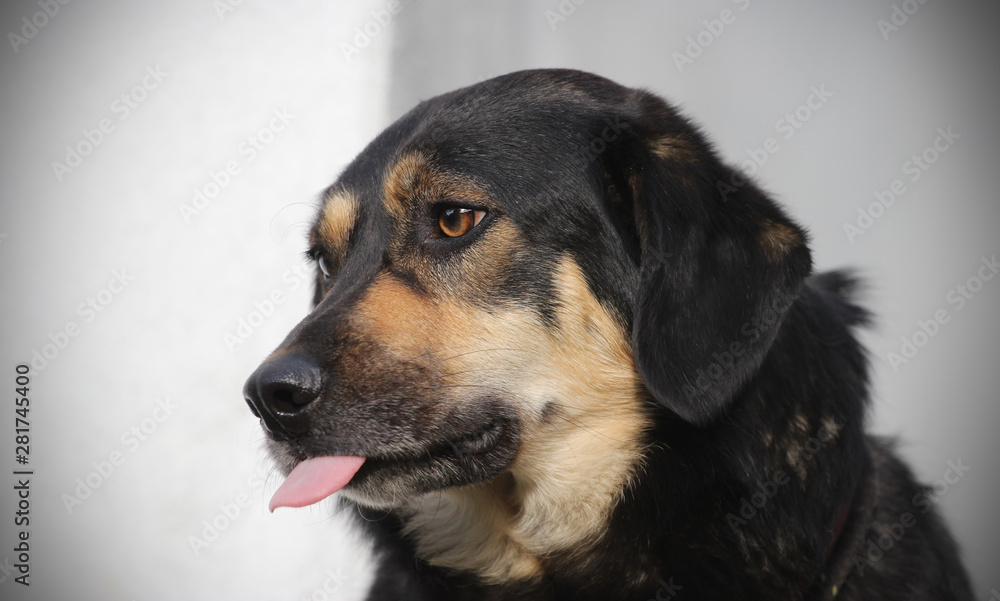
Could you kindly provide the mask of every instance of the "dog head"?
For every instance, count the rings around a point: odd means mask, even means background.
[[[396,507],[426,492],[513,477],[521,482],[576,477],[585,485],[618,488],[640,456],[653,414],[703,427],[717,419],[759,365],[811,265],[804,234],[757,187],[720,162],[702,135],[661,98],[569,69],[516,72],[423,102],[379,135],[327,190],[309,238],[311,256],[317,263],[315,307],[247,381],[244,395],[269,436],[270,451],[287,473],[302,464],[318,466],[296,480],[293,504],[309,503],[343,486],[346,496],[368,507]],[[602,467],[621,478],[606,485],[595,480]]]

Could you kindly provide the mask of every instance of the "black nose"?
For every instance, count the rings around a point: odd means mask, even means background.
[[[273,439],[282,440],[307,434],[310,426],[306,407],[320,396],[322,388],[321,370],[312,360],[301,355],[288,355],[266,361],[249,377],[244,387],[244,396],[252,412],[259,417],[264,428]]]

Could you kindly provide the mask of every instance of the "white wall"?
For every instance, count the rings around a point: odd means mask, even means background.
[[[952,288],[975,274],[980,258],[1000,252],[998,149],[996,42],[987,26],[997,20],[985,3],[926,2],[886,41],[876,23],[891,16],[893,0],[818,3],[715,0],[695,3],[584,2],[553,29],[545,11],[569,10],[570,1],[411,2],[383,28],[370,23],[387,0],[346,3],[244,1],[220,17],[212,0],[136,5],[110,1],[67,4],[16,51],[8,36],[41,9],[36,2],[7,3],[2,9],[3,54],[0,272],[3,276],[0,384],[14,387],[14,369],[73,321],[80,332],[31,376],[31,583],[27,590],[0,569],[0,597],[7,599],[359,599],[369,579],[365,545],[321,509],[266,513],[266,501],[278,483],[260,449],[261,432],[240,397],[243,380],[308,309],[308,291],[292,270],[302,265],[303,227],[317,194],[374,134],[419,99],[513,69],[541,66],[579,67],[665,94],[705,127],[728,158],[740,162],[772,135],[781,143],[756,175],[810,229],[819,268],[856,265],[867,275],[878,325],[868,337],[876,378],[874,429],[902,436],[902,450],[925,482],[942,478],[948,461],[960,459],[972,469],[939,500],[974,573],[979,599],[1000,586],[1000,534],[994,514],[1000,483],[997,436],[1000,278],[987,282],[960,312],[945,299]],[[895,179],[904,179],[907,192],[851,244],[842,228]],[[950,320],[910,362],[894,372],[885,356],[941,308]],[[901,165],[949,126],[961,136],[919,180],[911,182]],[[833,96],[787,141],[774,127],[778,119],[805,101],[812,86],[826,86]],[[106,117],[115,128],[60,182],[51,166]],[[14,480],[7,470],[0,497],[0,566],[14,557]],[[726,8],[735,19],[682,71],[672,57]],[[178,209],[232,160],[240,172],[188,223]],[[286,298],[241,345],[228,349],[223,337],[276,290]],[[269,125],[276,109],[294,116],[253,159],[239,150],[244,139]],[[117,269],[133,278],[92,321],[77,306],[99,295]],[[114,102],[158,66],[167,75],[126,115]],[[247,502],[214,541],[196,555],[190,541],[239,500]],[[4,464],[13,466],[13,405],[0,405]],[[70,514],[63,501],[89,476],[101,485]],[[366,25],[380,33],[348,61],[342,50]],[[116,451],[123,459],[107,478],[91,474]],[[166,398],[177,406],[161,424],[150,421]],[[136,445],[126,431],[145,425],[150,435]]]
[[[80,333],[32,376],[31,490],[31,587],[27,590],[8,576],[0,585],[3,599],[303,599],[326,587],[338,599],[358,599],[368,583],[364,547],[346,534],[341,522],[318,509],[268,514],[267,500],[279,481],[260,452],[262,434],[241,397],[242,382],[308,309],[310,284],[284,272],[304,264],[303,223],[311,218],[315,197],[386,122],[388,34],[348,61],[339,46],[379,3],[244,2],[220,17],[212,0],[163,3],[69,3],[25,44],[3,48],[3,203],[0,211],[3,335],[0,381],[7,390],[2,412],[3,465],[12,465],[14,369],[72,320]],[[51,166],[105,117],[114,126],[93,152],[59,182]],[[222,338],[276,290],[286,298],[245,342],[230,349]],[[0,558],[15,564],[12,479],[5,474],[0,499]],[[231,162],[239,171],[202,211],[185,222],[179,209]],[[70,494],[114,452],[122,457],[108,477],[90,476],[100,487],[69,512],[61,495]],[[99,294],[117,269],[131,279],[100,313],[77,312],[78,305]],[[38,4],[24,2],[5,7],[2,32],[21,30],[21,18],[40,10]],[[166,74],[144,80],[150,89],[127,115],[114,100],[143,82],[148,67]],[[245,138],[273,125],[280,127],[255,156],[240,150]],[[189,537],[213,536],[203,523],[219,517],[224,530],[196,555]],[[175,406],[169,415],[155,408],[166,398]],[[146,440],[123,434],[135,426]]]

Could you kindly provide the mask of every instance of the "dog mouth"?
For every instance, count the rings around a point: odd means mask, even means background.
[[[483,481],[505,469],[513,460],[517,445],[517,427],[511,419],[497,417],[457,435],[420,445],[416,449],[359,451],[355,454],[341,453],[339,448],[330,453],[312,447],[309,451],[286,449],[296,463],[269,503],[269,508],[272,512],[279,507],[303,507],[317,503],[341,491],[350,499],[366,505],[377,506],[394,505],[400,499],[424,492]]]

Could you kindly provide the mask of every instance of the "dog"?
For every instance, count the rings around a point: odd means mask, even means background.
[[[807,234],[753,182],[721,161],[703,134],[662,98],[584,72],[557,69],[514,72],[422,102],[376,137],[325,192],[309,238],[309,256],[316,264],[314,308],[248,379],[243,394],[267,435],[269,453],[286,477],[270,507],[311,505],[333,494],[372,537],[379,561],[368,600],[423,600],[955,600],[971,599],[970,587],[955,544],[923,488],[886,442],[863,432],[869,380],[866,354],[853,333],[869,319],[855,299],[858,281],[847,271],[813,274]]]

